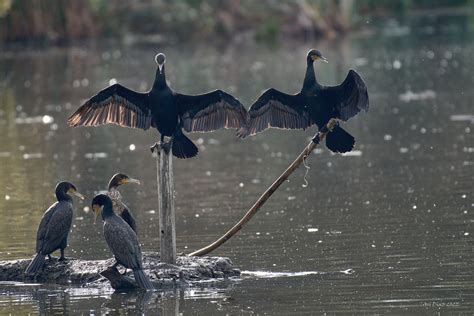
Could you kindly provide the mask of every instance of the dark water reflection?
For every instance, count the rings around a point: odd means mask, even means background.
[[[303,188],[304,168],[299,169],[242,232],[214,254],[228,256],[245,272],[241,281],[173,293],[124,295],[85,289],[7,284],[0,286],[0,312],[116,313],[123,308],[131,312],[170,313],[265,313],[274,314],[351,311],[374,313],[391,311],[396,312],[470,311],[474,308],[473,239],[473,125],[474,43],[469,35],[441,36],[413,35],[400,37],[389,35],[349,39],[336,43],[316,44],[330,60],[330,65],[316,65],[321,83],[332,84],[342,81],[349,67],[356,68],[366,80],[371,96],[371,110],[344,125],[356,136],[357,146],[350,156],[331,155],[324,147],[309,159],[309,187]],[[87,208],[94,193],[104,188],[111,174],[120,171],[142,180],[143,185],[125,187],[122,192],[138,219],[139,235],[144,250],[158,250],[155,164],[147,147],[156,140],[156,134],[111,126],[93,129],[71,129],[66,127],[66,118],[83,99],[107,85],[111,78],[137,90],[147,90],[152,81],[155,67],[152,55],[159,50],[167,52],[168,77],[173,88],[184,93],[198,93],[219,87],[235,93],[247,107],[260,91],[270,86],[286,91],[298,91],[304,72],[306,51],[315,44],[283,45],[277,49],[254,46],[217,48],[211,46],[189,47],[125,47],[90,44],[83,47],[29,51],[4,52],[0,54],[0,212],[0,259],[11,259],[31,256],[38,222],[46,206],[52,203],[54,185],[58,180],[69,179],[90,199],[78,202],[67,255],[80,258],[105,258],[109,256],[98,225],[94,226]],[[195,159],[175,162],[178,252],[190,252],[212,241],[234,223],[301,150],[313,132],[269,131],[244,141],[235,138],[232,131],[192,135],[202,153]]]

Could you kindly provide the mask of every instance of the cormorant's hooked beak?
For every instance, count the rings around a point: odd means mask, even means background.
[[[82,194],[78,192],[74,189],[70,189],[69,188],[68,193],[72,194],[76,196],[82,200],[86,199],[85,198]]]
[[[321,55],[315,55],[311,56],[312,60],[315,61],[320,60],[326,63],[328,63],[328,59],[325,57]]]
[[[326,57],[322,56],[320,57],[319,58],[319,59],[326,63],[328,63],[328,59]]]
[[[124,179],[123,179],[121,184],[126,184],[133,183],[141,185],[139,184],[141,184],[139,180],[138,179],[130,178],[126,178]]]
[[[95,204],[91,207],[93,208],[94,216],[94,224],[96,224],[97,219],[102,210],[103,206],[97,205],[99,204]]]

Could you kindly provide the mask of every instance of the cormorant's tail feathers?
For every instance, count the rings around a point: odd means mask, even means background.
[[[35,255],[35,257],[30,263],[27,268],[25,272],[25,274],[30,275],[36,274],[37,272],[41,270],[43,266],[45,261],[45,257],[43,254],[39,253]]]
[[[351,151],[354,147],[355,141],[354,137],[338,125],[336,125],[331,132],[328,133],[326,137],[326,146],[332,151],[336,153],[343,153]]]
[[[198,149],[193,142],[180,131],[176,131],[172,138],[172,151],[173,155],[179,158],[185,159],[186,158],[190,158],[196,156],[198,153]]]
[[[144,272],[143,270],[133,270],[134,277],[136,281],[140,287],[147,290],[151,290],[155,289],[153,285],[148,277]]]

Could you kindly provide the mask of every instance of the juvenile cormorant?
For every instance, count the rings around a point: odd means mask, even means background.
[[[36,255],[27,268],[25,274],[36,274],[43,266],[46,254],[50,260],[51,258],[50,254],[59,249],[61,253],[59,261],[65,260],[64,254],[64,250],[67,246],[67,241],[73,217],[73,201],[70,195],[72,194],[84,199],[84,197],[79,193],[74,185],[68,182],[61,182],[56,185],[55,193],[57,198],[57,202],[50,206],[43,216],[40,223],[37,234],[36,249]]]
[[[108,186],[108,190],[107,195],[111,198],[113,205],[113,209],[117,215],[119,215],[136,233],[136,223],[135,219],[130,211],[126,205],[122,201],[122,197],[118,189],[119,186],[124,184],[133,183],[140,184],[139,180],[131,178],[123,173],[118,173],[113,175],[109,182]]]
[[[111,199],[106,195],[100,194],[95,196],[92,202],[92,208],[97,217],[99,213],[102,213],[102,218],[104,222],[103,229],[103,233],[106,241],[116,260],[115,267],[119,264],[128,269],[132,269],[135,279],[139,286],[145,289],[154,289],[154,288],[151,282],[144,272],[142,265],[142,256],[140,246],[137,239],[137,235],[125,221],[114,213]]]
[[[155,127],[161,135],[162,144],[165,136],[171,137],[172,149],[173,154],[179,158],[189,158],[195,156],[199,151],[190,139],[183,134],[182,129],[188,132],[210,132],[222,128],[233,128],[237,129],[243,126],[247,118],[246,110],[239,101],[229,94],[221,90],[217,90],[201,95],[185,95],[172,91],[168,86],[165,76],[165,65],[166,57],[162,52],[155,56],[155,61],[158,65],[153,86],[149,92],[139,93],[131,90],[119,84],[115,84],[101,91],[91,98],[69,117],[68,122],[69,126],[96,126],[111,123],[126,127],[139,128],[146,130],[151,127]],[[155,149],[156,144],[150,148]]]
[[[253,135],[270,127],[285,129],[305,129],[314,124],[321,128],[332,118],[337,118],[346,121],[362,110],[368,110],[369,104],[367,89],[363,80],[354,70],[350,70],[345,80],[339,86],[322,86],[316,79],[313,63],[318,60],[326,62],[328,61],[318,50],[312,49],[307,53],[307,68],[306,73],[301,91],[294,95],[286,94],[272,88],[265,91],[249,109],[249,120],[245,127],[239,130],[238,135],[242,137]],[[354,137],[338,125],[326,136],[326,145],[331,151],[342,153],[351,151],[355,142]]]

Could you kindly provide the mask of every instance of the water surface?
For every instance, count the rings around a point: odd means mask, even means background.
[[[372,36],[348,38],[334,42],[283,44],[277,47],[231,45],[225,48],[199,45],[179,47],[103,45],[92,43],[71,47],[42,50],[4,51],[0,53],[0,213],[0,259],[26,258],[33,254],[37,225],[46,207],[54,201],[53,188],[59,180],[71,180],[88,199],[76,202],[75,218],[66,255],[86,259],[108,258],[110,254],[102,237],[100,225],[93,225],[88,206],[94,194],[104,189],[112,173],[123,172],[141,180],[144,185],[123,187],[122,194],[136,215],[143,251],[157,251],[159,244],[155,164],[147,147],[157,140],[157,133],[110,126],[97,128],[67,128],[66,119],[82,101],[115,80],[138,91],[146,91],[152,83],[155,67],[153,56],[158,51],[166,52],[168,77],[174,90],[190,94],[221,88],[235,94],[247,107],[264,88],[273,87],[288,92],[298,92],[305,72],[305,53],[315,45],[329,58],[330,64],[316,64],[317,77],[324,85],[342,82],[349,68],[355,68],[365,80],[369,88],[371,110],[343,124],[357,139],[355,151],[347,155],[333,155],[322,145],[309,160],[308,186],[303,188],[305,168],[298,169],[242,231],[213,254],[230,257],[244,272],[241,279],[211,286],[168,293],[123,294],[105,290],[5,283],[0,285],[0,313],[111,313],[123,309],[133,312],[201,314],[273,314],[334,312],[393,313],[460,312],[474,310],[473,237],[473,99],[474,42],[468,33],[458,32],[456,37],[441,28],[441,33],[415,32],[403,35],[386,32]],[[231,227],[305,146],[316,130],[312,128],[306,132],[270,130],[244,141],[235,138],[233,130],[190,135],[200,148],[199,156],[189,160],[175,160],[177,243],[178,252],[188,253],[211,242]]]

